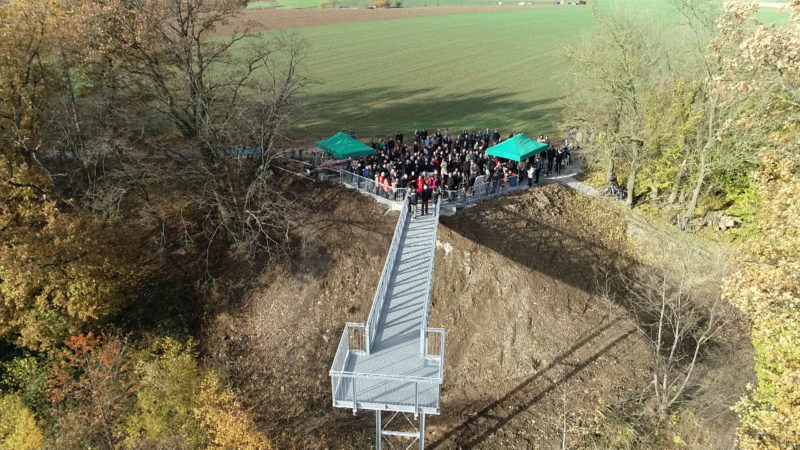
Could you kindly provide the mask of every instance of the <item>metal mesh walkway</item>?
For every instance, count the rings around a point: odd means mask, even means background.
[[[427,328],[431,282],[438,222],[438,207],[431,206],[431,214],[411,220],[407,204],[401,213],[372,310],[366,325],[347,324],[331,371],[334,406],[361,409],[400,411],[427,414],[438,414],[443,365],[443,330]],[[430,355],[428,337],[432,333],[440,335],[439,347]],[[364,331],[363,342],[355,332],[355,340],[352,331]]]

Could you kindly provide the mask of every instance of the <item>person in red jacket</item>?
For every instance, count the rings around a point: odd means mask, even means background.
[[[437,173],[430,177],[427,181],[428,188],[435,203],[438,199],[438,195],[439,193],[438,189],[441,184],[439,178]]]
[[[430,199],[432,194],[432,190],[429,185],[430,183],[430,178],[426,173],[424,176],[420,176],[417,181],[417,188],[418,198],[420,199],[422,207],[422,216],[427,215],[428,209],[428,203]]]

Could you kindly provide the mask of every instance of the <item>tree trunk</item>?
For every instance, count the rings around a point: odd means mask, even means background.
[[[668,199],[668,204],[673,204],[677,201],[681,186],[683,185],[683,180],[684,178],[688,160],[688,156],[685,155],[682,161],[675,179],[675,183]]]
[[[606,174],[606,180],[608,180],[613,176],[614,172],[615,165],[613,157],[609,154],[608,157],[607,161]]]
[[[684,215],[684,219],[685,225],[693,217],[702,188],[708,169],[708,155],[715,143],[715,135],[714,130],[716,114],[716,97],[711,96],[709,100],[708,111],[709,116],[707,120],[707,128],[704,145],[700,151],[699,170],[694,185],[693,193],[691,199]]]
[[[688,206],[684,215],[684,220],[687,222],[693,218],[694,214],[704,181],[707,172],[705,152],[702,152],[700,160],[700,166],[695,183],[692,196]]]
[[[627,182],[627,200],[626,200],[628,207],[633,207],[634,197],[635,185],[641,151],[641,143],[636,141],[633,142],[631,142],[632,147],[632,151],[630,163],[630,169]]]
[[[634,198],[635,183],[637,171],[638,169],[636,165],[632,165],[628,176],[627,185],[627,197],[626,201],[629,208],[633,206]]]
[[[71,145],[74,159],[80,162],[85,167],[83,132],[80,119],[78,115],[77,104],[74,93],[74,85],[69,70],[65,65],[65,69],[63,74],[66,85],[65,87],[68,94],[71,119],[76,133],[74,145]],[[63,57],[63,49],[62,51],[62,59]]]

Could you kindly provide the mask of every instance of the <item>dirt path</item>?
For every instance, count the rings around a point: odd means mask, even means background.
[[[573,152],[573,158],[570,165],[565,166],[562,170],[560,174],[554,174],[550,176],[546,176],[540,177],[540,184],[546,184],[559,183],[567,186],[583,194],[591,196],[595,196],[600,195],[598,191],[592,187],[582,182],[577,180],[576,176],[582,173],[584,165],[582,160],[577,152]]]
[[[237,19],[217,28],[214,35],[219,36],[229,35],[249,25],[252,31],[262,31],[288,29],[302,27],[377,20],[390,20],[403,18],[442,15],[494,12],[554,8],[560,6],[542,5],[530,5],[526,6],[510,5],[479,5],[475,6],[449,6],[381,9],[258,9],[244,10]]]

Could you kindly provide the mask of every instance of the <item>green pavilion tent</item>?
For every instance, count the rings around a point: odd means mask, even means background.
[[[316,142],[316,146],[339,159],[343,159],[373,154],[373,149],[344,133],[340,132],[328,139]]]
[[[536,154],[547,151],[547,144],[532,140],[523,133],[520,133],[486,150],[487,155],[518,161],[524,160]]]

